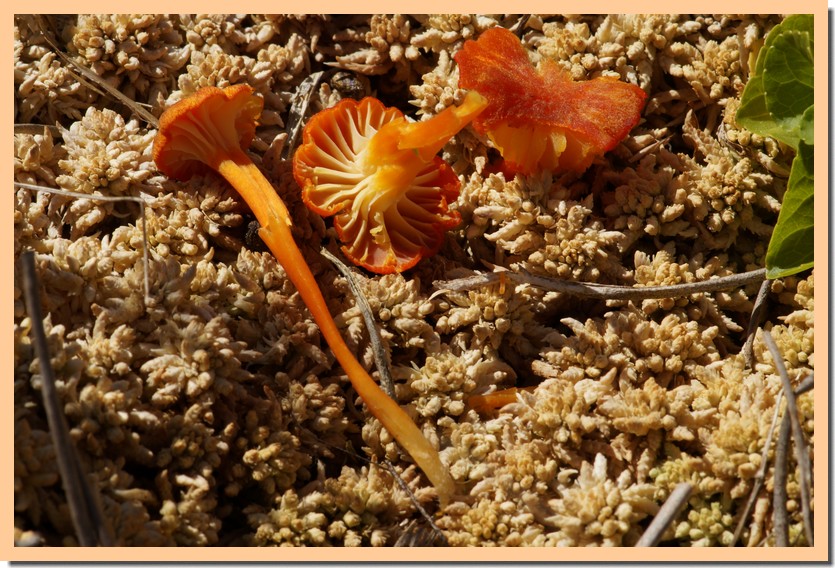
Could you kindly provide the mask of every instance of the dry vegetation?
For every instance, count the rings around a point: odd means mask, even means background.
[[[740,521],[742,546],[774,545],[774,453],[766,444],[775,414],[785,413],[780,375],[759,331],[747,362],[742,350],[759,284],[657,299],[601,300],[547,290],[521,279],[438,293],[432,285],[501,267],[515,273],[611,285],[650,286],[681,284],[760,269],[786,184],[791,151],[736,126],[734,115],[758,45],[780,17],[718,16],[433,16],[99,16],[15,17],[15,181],[96,196],[128,196],[143,200],[148,237],[150,298],[144,299],[143,216],[135,201],[98,201],[16,187],[14,222],[15,541],[21,544],[77,545],[41,400],[43,374],[34,352],[31,319],[24,305],[20,255],[34,249],[51,364],[72,440],[118,545],[393,545],[413,531],[424,507],[450,545],[633,545],[678,483],[691,483],[693,493],[661,539],[664,545],[729,545]],[[266,104],[250,154],[289,206],[296,237],[350,346],[370,372],[376,370],[368,333],[346,279],[319,253],[320,245],[336,250],[332,226],[304,207],[286,155],[302,98],[314,113],[344,98],[372,94],[419,120],[464,99],[453,56],[466,40],[497,24],[518,31],[533,60],[554,58],[578,80],[611,74],[648,91],[642,124],[583,174],[516,176],[488,173],[495,151],[471,129],[460,132],[443,152],[464,183],[455,206],[463,219],[437,254],[402,274],[377,276],[358,269],[353,273],[375,316],[390,363],[397,399],[440,451],[459,489],[459,499],[439,511],[431,486],[357,397],[281,267],[247,229],[251,216],[228,185],[213,173],[182,184],[159,175],[150,156],[156,126],[106,92],[104,82],[154,115],[203,86],[249,83]],[[814,278],[808,273],[771,282],[762,328],[771,331],[795,388],[814,368]],[[800,503],[800,469],[789,451],[786,490],[789,544],[807,545]],[[526,386],[503,408],[481,414],[467,405],[471,396]],[[813,391],[796,400],[810,456],[814,446]],[[769,460],[748,520],[742,516],[765,456]],[[85,78],[74,63],[92,71],[98,79]]]

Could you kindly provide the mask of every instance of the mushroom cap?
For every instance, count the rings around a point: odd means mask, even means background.
[[[530,61],[526,50],[517,36],[503,28],[491,28],[480,35],[476,41],[469,40],[454,57],[460,69],[459,86],[479,92],[489,100],[489,106],[472,122],[477,131],[487,134],[498,148],[505,160],[522,173],[533,173],[542,169],[584,171],[595,157],[614,148],[638,122],[647,94],[637,86],[609,77],[599,77],[589,81],[574,81],[568,73],[552,60],[542,61],[538,70]]]
[[[237,84],[222,89],[215,87],[205,87],[166,110],[160,118],[159,131],[154,141],[153,158],[159,170],[169,177],[183,182],[208,168],[216,169],[220,161],[240,154],[252,141],[259,116],[263,108],[263,100],[253,94],[253,88],[245,84]]]
[[[460,223],[460,214],[448,210],[448,203],[457,199],[460,181],[446,162],[436,156],[426,156],[420,148],[402,148],[403,134],[413,131],[410,124],[399,109],[385,107],[378,99],[367,97],[360,101],[346,99],[314,116],[305,127],[302,144],[294,155],[294,176],[302,190],[303,200],[311,210],[323,216],[334,216],[334,225],[343,245],[342,250],[354,263],[377,273],[400,272],[412,267],[424,256],[434,254],[440,248],[446,231]]]

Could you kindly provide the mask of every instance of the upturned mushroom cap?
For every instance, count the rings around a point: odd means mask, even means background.
[[[447,163],[435,155],[451,137],[468,123],[487,103],[479,94],[473,92],[460,107],[449,108],[430,120],[411,124],[398,109],[385,107],[379,100],[369,97],[359,101],[346,99],[314,116],[305,127],[302,145],[294,155],[294,175],[302,190],[303,200],[310,209],[323,216],[335,215],[334,225],[343,244],[343,252],[355,263],[377,273],[400,272],[414,266],[422,257],[433,254],[440,248],[446,231],[460,223],[460,214],[448,209],[448,204],[457,198],[460,182]]]
[[[239,84],[222,89],[215,87],[206,87],[168,109],[161,117],[159,131],[154,143],[153,157],[160,171],[175,180],[184,181],[207,168],[216,169],[221,161],[239,155],[252,141],[259,116],[263,108],[263,99],[253,95],[253,90],[249,85]]]
[[[543,170],[584,172],[595,157],[615,147],[639,121],[647,94],[639,87],[613,78],[601,77],[588,81],[574,81],[569,74],[553,61],[544,60],[538,69],[532,64],[518,37],[505,28],[490,28],[474,41],[469,39],[454,57],[459,67],[461,87],[478,91],[489,100],[489,106],[473,121],[476,130],[489,136],[513,170],[528,174]]]

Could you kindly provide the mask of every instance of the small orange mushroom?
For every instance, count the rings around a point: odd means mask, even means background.
[[[291,233],[291,219],[284,204],[272,186],[244,152],[251,142],[263,102],[248,85],[234,85],[223,90],[208,86],[171,107],[160,117],[160,128],[154,143],[153,157],[160,171],[175,179],[184,180],[207,167],[217,170],[237,190],[252,210],[261,225],[259,234],[283,267],[304,301],[335,356],[370,411],[411,456],[426,474],[435,487],[442,505],[446,504],[454,493],[453,481],[438,454],[404,410],[384,393],[355,358],[345,343],[328,309],[321,291]]]
[[[303,200],[311,210],[323,216],[335,216],[334,225],[343,245],[343,252],[356,264],[378,273],[400,272],[412,267],[423,257],[433,254],[440,248],[446,231],[460,223],[460,214],[448,209],[448,204],[457,198],[460,182],[447,163],[436,155],[448,140],[485,108],[487,101],[477,93],[471,91],[460,106],[448,108],[433,118],[422,122],[410,123],[398,109],[385,107],[378,99],[367,97],[360,101],[346,99],[314,116],[305,127],[302,144],[294,155],[294,175],[302,190]]]
[[[543,59],[538,70],[531,62],[518,37],[507,29],[496,27],[483,32],[477,40],[468,40],[454,58],[459,67],[459,86],[477,91],[489,100],[489,106],[473,123],[477,131],[488,136],[501,153],[510,171],[529,174],[544,170],[581,172],[588,168],[594,158],[614,148],[638,122],[647,94],[637,86],[610,77],[601,77],[588,81],[576,81],[554,61]]]

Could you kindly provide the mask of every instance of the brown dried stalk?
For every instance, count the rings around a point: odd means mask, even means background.
[[[393,400],[397,401],[393,378],[390,371],[390,362],[388,353],[383,344],[377,324],[368,302],[349,267],[325,247],[321,247],[320,253],[334,264],[337,269],[346,279],[359,308],[369,335],[376,366],[378,370],[381,386]]]
[[[760,287],[756,298],[747,330],[747,338],[742,350],[743,357],[747,367],[752,369],[753,365],[753,344],[759,324],[762,319],[766,300],[771,284],[771,280],[764,280]]]
[[[784,547],[789,546],[788,535],[787,489],[786,485],[787,477],[787,460],[791,429],[791,424],[788,412],[783,417],[775,453],[775,462],[773,478],[774,487],[773,492],[774,527],[775,546]]]
[[[44,22],[42,17],[38,17],[38,22],[41,28],[41,34],[44,40],[58,57],[67,64],[75,69],[83,76],[78,78],[82,83],[93,88],[85,81],[88,81],[104,90],[108,94],[126,106],[134,113],[154,128],[158,128],[159,122],[155,116],[136,102],[111,85],[101,79],[101,77],[85,66],[70,57],[58,47],[44,30]]]
[[[26,307],[31,322],[33,343],[39,362],[43,403],[55,452],[58,468],[78,541],[81,546],[113,546],[113,540],[101,509],[100,502],[83,470],[77,453],[71,440],[62,405],[59,399],[43,324],[43,315],[39,297],[39,285],[35,268],[35,251],[26,251],[21,256],[23,288]]]
[[[789,546],[788,535],[787,491],[786,487],[788,452],[791,430],[791,421],[789,413],[784,413],[775,453],[775,462],[773,478],[774,487],[773,494],[774,528],[775,542],[777,546]],[[801,383],[795,391],[797,396],[809,391],[814,385],[813,374],[809,374]]]
[[[320,71],[313,73],[303,80],[296,90],[289,112],[285,130],[289,134],[282,149],[281,156],[283,160],[290,160],[292,156],[302,132],[309,107],[311,97],[322,82],[337,72],[338,68],[330,71]]]
[[[764,483],[768,464],[768,454],[772,445],[773,435],[776,426],[783,395],[781,390],[774,407],[774,413],[765,444],[761,456],[761,465],[757,472],[754,479],[754,484],[743,512],[739,519],[731,542],[728,546],[733,547],[741,535],[757,497]]]
[[[800,477],[801,503],[804,522],[804,528],[809,546],[813,545],[812,515],[810,502],[811,468],[806,444],[800,424],[795,395],[783,360],[778,348],[769,331],[763,330],[763,339],[771,354],[783,384],[783,391],[786,397],[787,411],[791,424],[791,428],[793,436],[795,457],[800,471]]]
[[[686,504],[689,498],[693,488],[691,484],[685,482],[677,485],[670,494],[665,502],[659,510],[651,523],[635,545],[637,547],[649,547],[656,546],[667,529],[680,513]]]
[[[450,291],[463,291],[499,282],[503,277],[518,283],[526,283],[545,290],[565,293],[571,295],[611,300],[639,300],[686,296],[695,293],[711,292],[739,287],[765,279],[765,268],[757,270],[696,282],[675,285],[638,287],[587,283],[537,276],[525,272],[519,273],[504,270],[447,281],[436,281],[432,283],[439,293]]]

